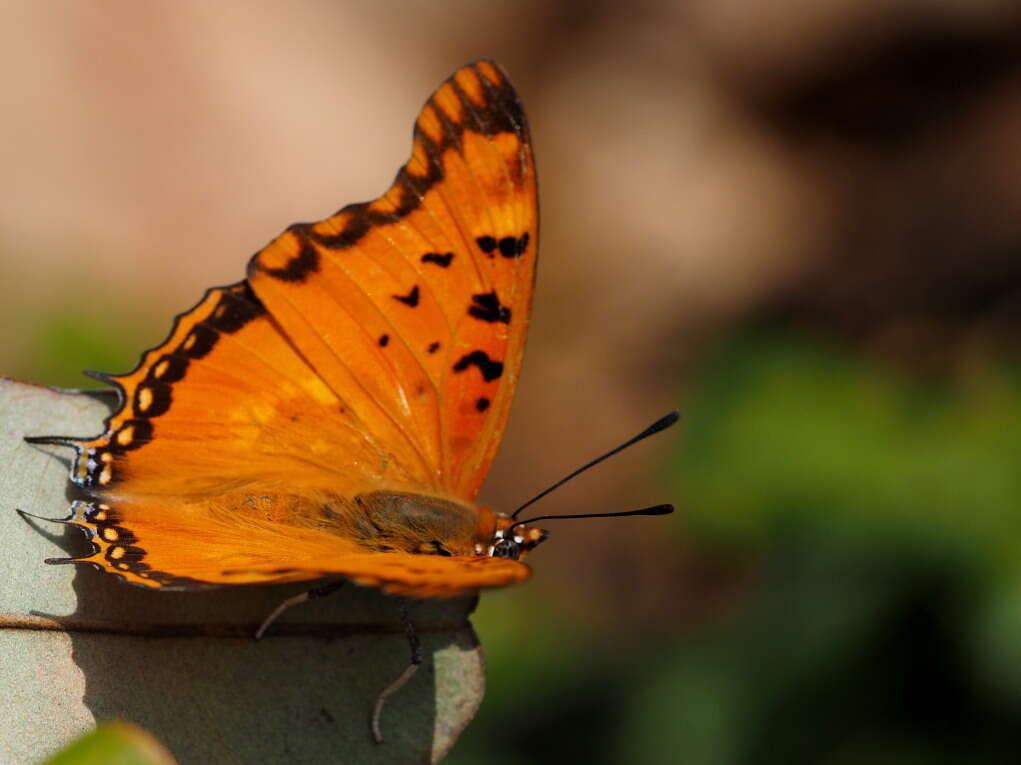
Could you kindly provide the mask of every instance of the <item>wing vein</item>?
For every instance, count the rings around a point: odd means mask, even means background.
[[[416,444],[412,441],[387,409],[376,399],[324,335],[315,333],[315,329],[286,292],[281,292],[281,297],[291,306],[295,313],[309,329],[312,335],[319,337],[339,365],[344,368],[369,400],[384,417],[389,420],[396,430],[401,435],[421,464],[426,476],[428,476],[430,485],[434,485],[433,473],[428,462]],[[347,310],[330,297],[333,303],[350,316]],[[324,383],[340,397],[339,394],[329,382],[324,379]],[[397,457],[390,452],[380,449],[382,453]],[[352,416],[359,417],[352,406],[351,407]],[[368,337],[364,329],[360,327],[363,333]],[[363,426],[364,431],[369,430]]]
[[[439,415],[439,406],[440,394],[427,370],[419,357],[411,347],[407,339],[396,324],[390,319],[382,308],[352,276],[348,269],[342,263],[340,258],[334,258],[334,263],[352,287],[363,295],[370,305],[374,307],[383,321],[395,337],[399,338],[401,342],[414,360],[417,366],[436,394],[434,408],[437,419]],[[404,386],[405,382],[401,378],[388,354],[376,351],[376,355],[380,358],[392,372],[392,376],[401,390],[406,402],[408,399],[408,392]],[[390,242],[397,252],[403,256],[402,251]],[[420,278],[422,273],[414,268]],[[434,294],[432,299],[436,299]],[[411,419],[415,419],[413,414]]]

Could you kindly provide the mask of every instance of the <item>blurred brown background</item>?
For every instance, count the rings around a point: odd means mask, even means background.
[[[507,68],[526,106],[536,146],[541,190],[541,259],[532,332],[515,411],[484,499],[507,508],[674,406],[686,412],[678,431],[643,445],[544,501],[544,511],[614,510],[674,500],[680,518],[550,523],[555,538],[537,554],[531,584],[484,598],[477,622],[492,665],[489,699],[451,761],[550,762],[570,756],[593,762],[1010,762],[1021,717],[1021,575],[1017,563],[1021,389],[1017,365],[1021,299],[1021,8],[1009,0],[697,0],[619,4],[576,2],[107,2],[9,2],[0,7],[0,162],[6,191],[0,213],[0,373],[78,387],[77,369],[126,370],[209,285],[238,279],[248,256],[292,221],[317,219],[382,191],[408,153],[412,120],[425,96],[456,67],[485,55]]]

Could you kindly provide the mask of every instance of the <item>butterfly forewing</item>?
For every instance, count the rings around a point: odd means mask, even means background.
[[[416,122],[412,156],[386,194],[373,202],[350,205],[322,223],[294,226],[254,258],[248,269],[252,286],[291,341],[371,431],[388,441],[406,440],[444,491],[469,500],[476,495],[497,447],[506,420],[520,364],[528,322],[536,257],[536,188],[528,133],[518,99],[502,73],[486,61],[456,72],[428,101]]]
[[[106,433],[96,439],[81,442],[74,478],[86,488],[113,496],[218,494],[242,487],[293,483],[313,490],[325,486],[335,490],[360,489],[372,484],[418,486],[428,474],[414,471],[413,455],[386,448],[371,440],[355,420],[342,412],[341,402],[286,340],[245,283],[210,290],[194,309],[180,317],[166,342],[146,353],[134,372],[109,378],[122,390],[122,407],[108,420]]]

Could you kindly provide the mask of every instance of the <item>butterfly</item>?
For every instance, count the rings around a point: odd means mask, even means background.
[[[29,437],[29,442],[67,445],[77,450],[70,477],[89,497],[75,502],[63,522],[84,532],[92,548],[86,555],[48,562],[88,564],[141,587],[169,590],[335,578],[414,598],[454,597],[525,580],[531,569],[521,560],[548,536],[544,530],[475,502],[504,430],[522,361],[537,263],[537,188],[531,141],[521,102],[501,68],[482,59],[456,71],[427,100],[415,121],[411,156],[382,197],[347,206],[322,222],[293,224],[250,259],[244,281],[208,290],[195,306],[177,317],[167,339],[144,354],[135,369],[123,375],[89,374],[116,387],[120,403],[97,438]]]

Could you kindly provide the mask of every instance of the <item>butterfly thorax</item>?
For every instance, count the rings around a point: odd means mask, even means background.
[[[356,496],[350,517],[354,536],[360,544],[376,552],[397,552],[449,556],[473,556],[520,557],[545,538],[546,531],[520,526],[512,527],[512,519],[483,505],[470,505],[440,497],[395,491],[377,491]]]

